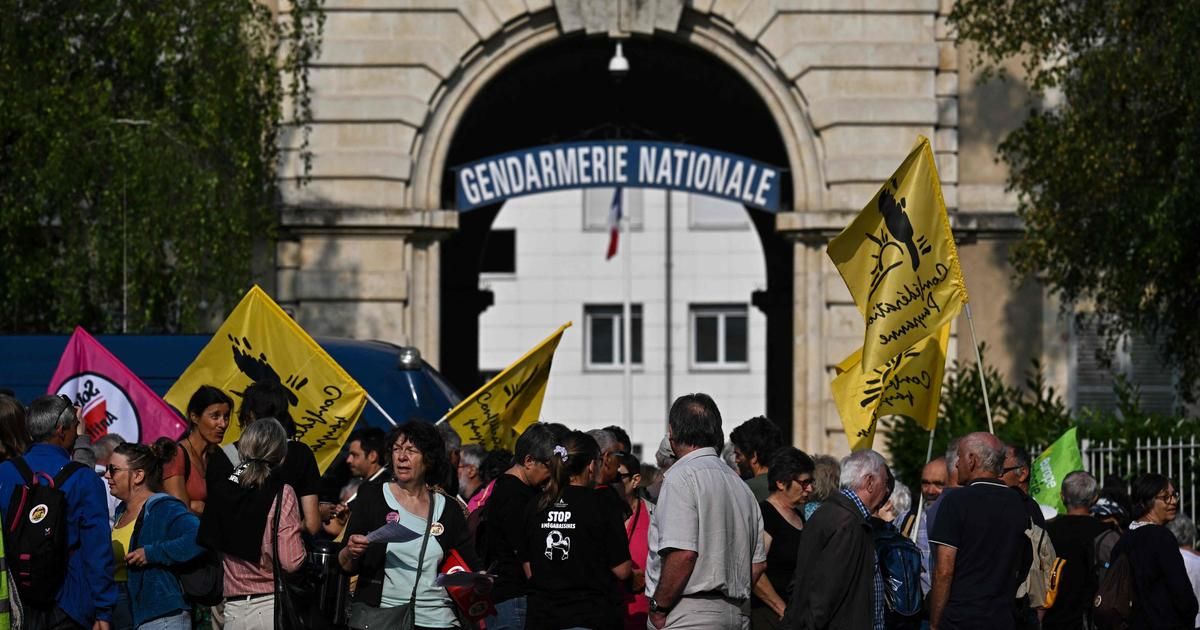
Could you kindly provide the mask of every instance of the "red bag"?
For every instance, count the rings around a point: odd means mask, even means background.
[[[478,593],[475,588],[467,586],[461,587],[447,587],[447,591],[465,617],[472,622],[477,624],[489,615],[495,614],[495,609],[489,593]],[[465,571],[470,573],[471,569],[456,550],[451,549],[440,569],[442,574],[451,574]]]

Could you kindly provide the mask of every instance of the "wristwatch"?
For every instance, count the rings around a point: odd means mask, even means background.
[[[669,613],[673,607],[669,607],[661,606],[652,596],[649,600],[649,613],[657,613],[665,615]]]

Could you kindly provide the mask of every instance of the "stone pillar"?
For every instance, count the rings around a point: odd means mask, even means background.
[[[439,303],[438,278],[438,242],[457,228],[457,213],[446,211],[399,211],[356,209],[317,210],[288,208],[284,211],[282,232],[278,248],[277,299],[310,334],[382,340],[402,345],[415,345],[429,362],[436,365],[439,357],[438,336]]]

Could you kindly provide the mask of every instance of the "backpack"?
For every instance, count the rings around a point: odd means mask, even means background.
[[[1120,532],[1114,529],[1107,529],[1092,540],[1092,547],[1089,554],[1094,580],[1093,586],[1097,586],[1102,583],[1112,561],[1112,550],[1120,539]]]
[[[1132,568],[1126,554],[1120,554],[1112,562],[1099,586],[1093,604],[1092,616],[1095,627],[1102,630],[1124,630],[1128,628],[1132,614],[1133,588]]]
[[[25,603],[38,608],[49,608],[55,606],[57,594],[65,579],[69,555],[67,531],[68,509],[67,498],[61,487],[72,474],[87,467],[77,462],[69,462],[52,478],[44,472],[34,472],[22,456],[12,460],[25,483],[13,489],[5,525],[5,555],[20,597]],[[47,481],[45,485],[37,483],[38,477]]]
[[[215,606],[223,600],[223,566],[219,555],[206,547],[200,555],[184,563],[171,565],[167,567],[179,582],[185,600],[190,603],[202,606]],[[139,548],[138,542],[145,515],[150,504],[143,507],[136,520],[130,541],[130,550]]]
[[[923,597],[920,580],[922,568],[920,551],[916,544],[904,536],[893,526],[889,526],[873,528],[874,543],[883,582],[885,601],[888,609],[901,616],[912,616],[921,612]]]
[[[1062,567],[1066,560],[1057,557],[1053,544],[1043,528],[1031,520],[1025,534],[1029,542],[1031,562],[1027,575],[1017,591],[1018,598],[1028,595],[1030,608],[1051,608],[1056,598]]]

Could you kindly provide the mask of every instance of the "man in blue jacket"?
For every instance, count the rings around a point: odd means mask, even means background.
[[[56,606],[50,610],[38,610],[26,605],[24,627],[34,630],[68,628],[90,628],[94,630],[108,630],[117,593],[113,578],[114,566],[105,486],[100,478],[87,468],[69,476],[61,486],[67,501],[67,540],[69,555],[66,575],[56,597]],[[57,396],[42,396],[30,405],[27,424],[33,443],[24,459],[35,473],[41,472],[53,478],[70,460],[69,449],[75,441],[78,423],[82,420],[77,410],[69,401]],[[11,460],[0,464],[0,509],[7,523],[10,504],[14,489],[23,485],[23,479]]]

